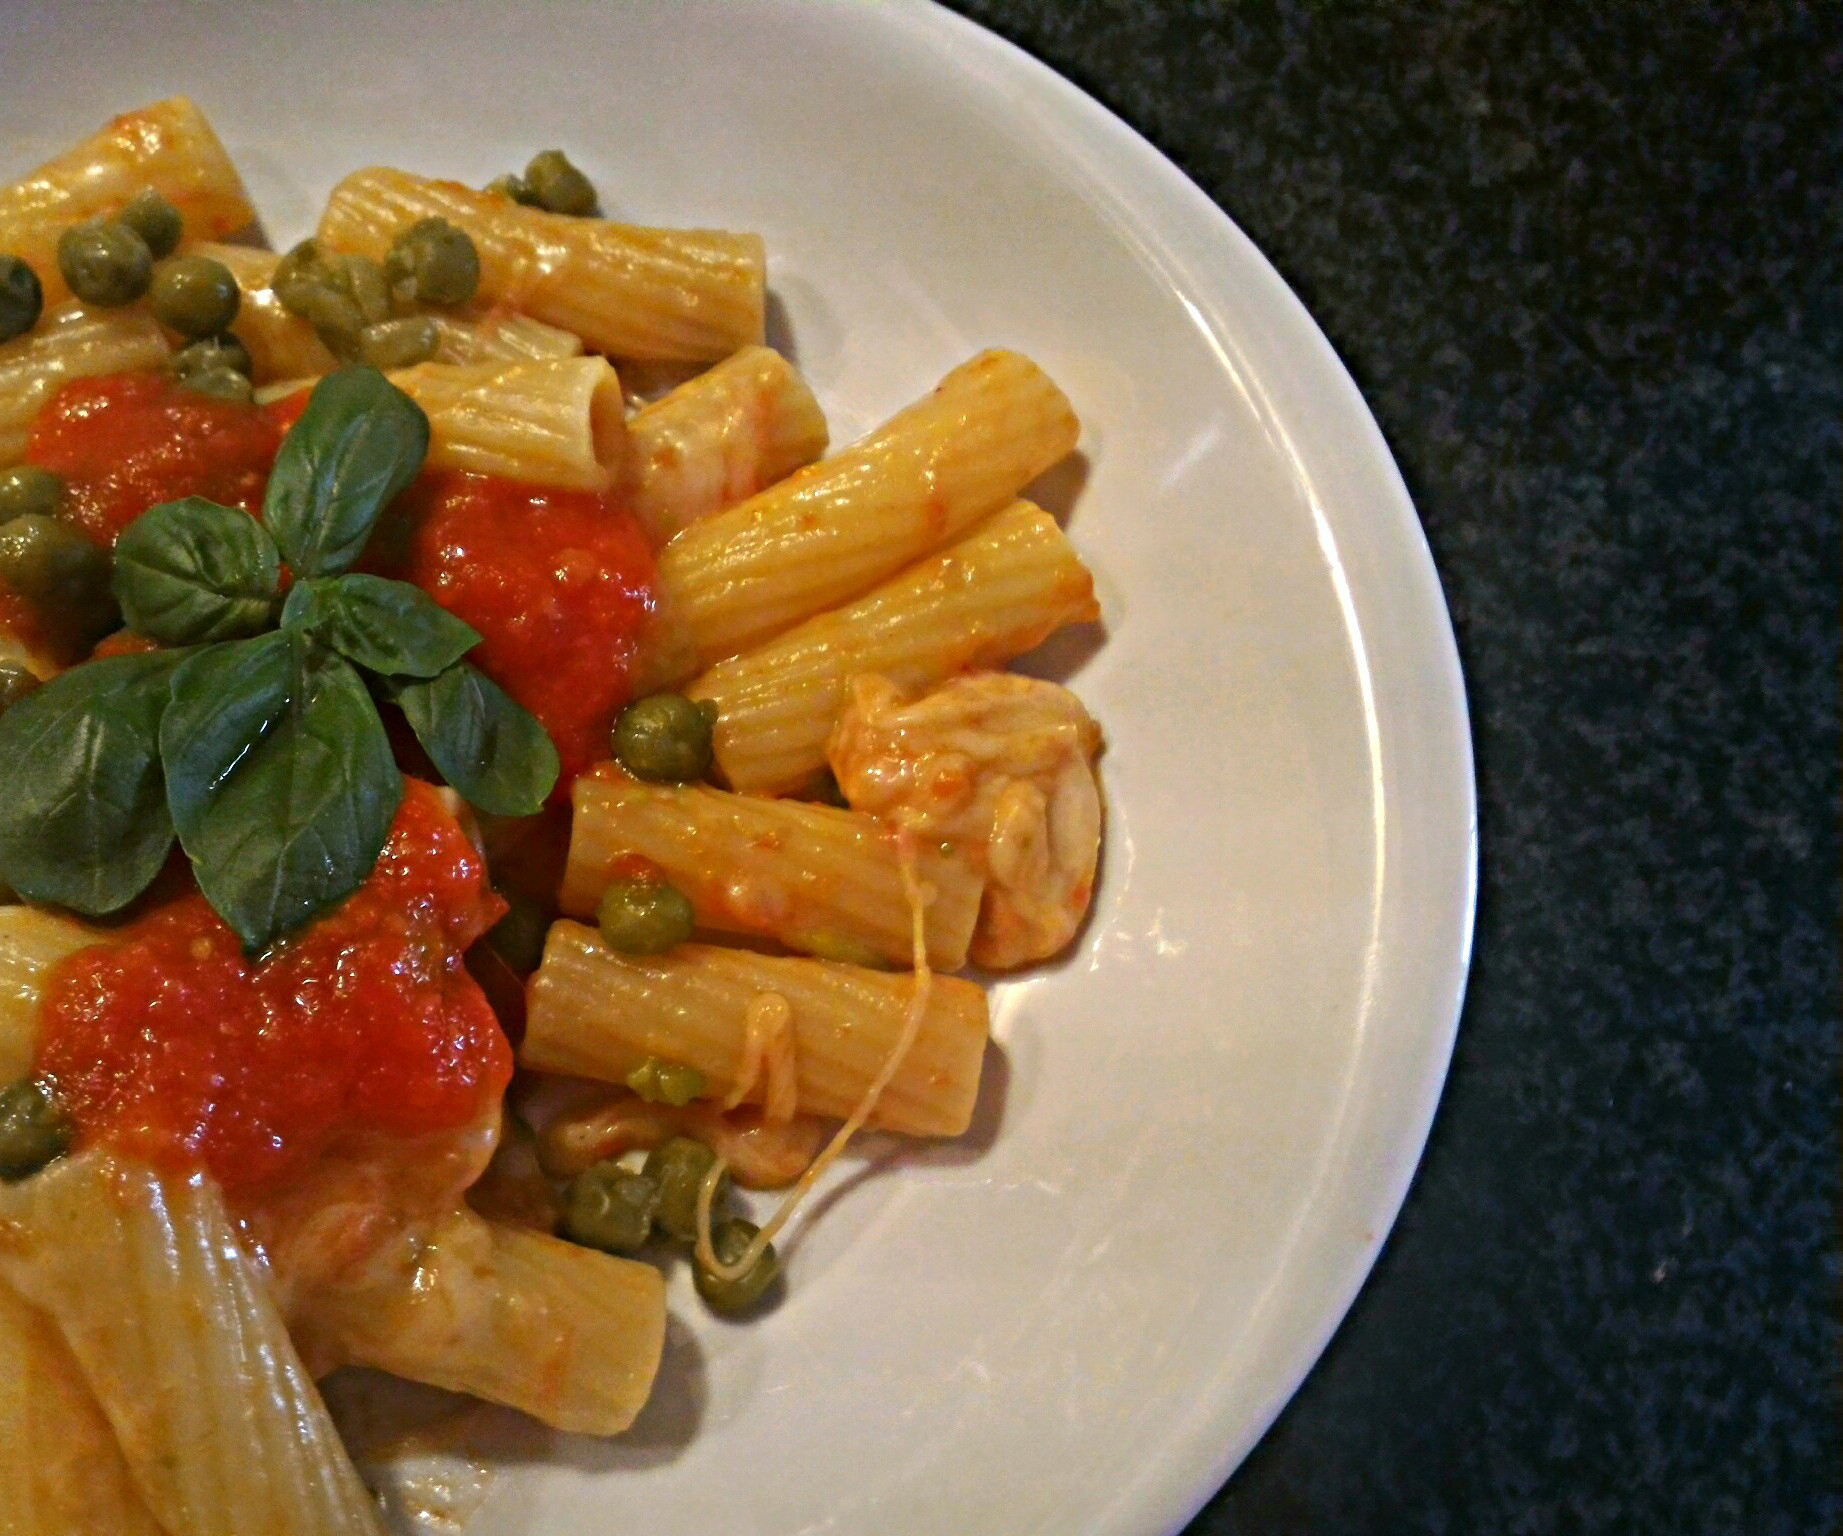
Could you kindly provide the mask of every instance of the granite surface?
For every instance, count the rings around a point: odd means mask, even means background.
[[[1843,239],[1843,8],[1768,4],[1254,4],[960,0],[957,5],[1071,77],[1148,135],[1230,212],[1300,293],[1362,386],[1406,474],[1445,583],[1471,691],[1481,792],[1482,882],[1475,966],[1451,1080],[1420,1175],[1376,1273],[1315,1373],[1268,1437],[1194,1525],[1195,1533],[1641,1533],[1815,1536],[1843,1525],[1838,1428],[1838,618]]]

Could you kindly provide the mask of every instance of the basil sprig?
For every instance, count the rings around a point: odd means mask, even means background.
[[[558,757],[539,723],[463,659],[480,637],[408,584],[351,572],[387,503],[413,480],[427,452],[428,422],[418,406],[371,367],[349,367],[322,380],[279,451],[260,521],[196,497],[151,508],[119,540],[115,588],[132,629],[179,648],[89,662],[68,670],[0,716],[0,761],[8,765],[9,793],[0,799],[0,879],[25,897],[96,916],[119,910],[152,882],[177,837],[208,900],[254,954],[340,903],[371,874],[403,794],[374,693],[396,700],[433,762],[464,797],[486,811],[515,816],[540,810],[558,775]],[[283,559],[296,582],[279,606]]]

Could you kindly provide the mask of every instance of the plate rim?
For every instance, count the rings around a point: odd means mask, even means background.
[[[1392,1171],[1377,1209],[1382,1223],[1375,1242],[1346,1261],[1320,1325],[1289,1351],[1284,1383],[1252,1417],[1237,1412],[1226,1393],[1204,1402],[1167,1437],[1160,1459],[1134,1482],[1140,1497],[1128,1508],[1124,1492],[1094,1529],[1124,1536],[1153,1531],[1176,1536],[1225,1485],[1296,1395],[1345,1321],[1390,1240],[1423,1160],[1450,1070],[1468,988],[1476,931],[1479,862],[1476,765],[1470,705],[1450,606],[1419,513],[1387,438],[1346,364],[1309,310],[1263,250],[1203,188],[1131,123],[1026,49],[938,0],[894,0],[883,9],[917,30],[932,29],[945,54],[968,48],[1035,87],[1135,159],[1148,180],[1130,199],[1137,205],[1148,193],[1177,205],[1203,228],[1242,247],[1267,282],[1289,334],[1314,350],[1338,390],[1341,414],[1356,423],[1369,458],[1381,464],[1390,493],[1387,508],[1414,568],[1419,597],[1430,600],[1439,621],[1434,651],[1422,659],[1438,668],[1440,682],[1451,691],[1457,756],[1449,765],[1463,794],[1447,817],[1461,841],[1459,926],[1442,990],[1446,997],[1432,1051],[1419,1078],[1420,1100],[1404,1118],[1413,1152]],[[1227,343],[1209,316],[1192,316],[1213,343]],[[948,57],[948,67],[964,69],[964,61]]]

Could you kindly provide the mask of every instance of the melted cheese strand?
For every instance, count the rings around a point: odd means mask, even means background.
[[[735,1262],[727,1265],[718,1260],[711,1238],[711,1209],[717,1187],[728,1165],[719,1157],[713,1164],[700,1185],[697,1198],[695,1252],[698,1263],[719,1279],[735,1282],[750,1271],[818,1181],[868,1119],[883,1091],[894,1077],[918,1035],[926,1012],[933,980],[926,949],[925,911],[934,894],[917,875],[915,838],[906,825],[895,828],[895,841],[904,892],[910,908],[915,986],[903,1029],[885,1062],[850,1115]]]

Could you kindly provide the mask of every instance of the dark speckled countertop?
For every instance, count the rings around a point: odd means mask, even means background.
[[[1475,965],[1451,1079],[1418,1180],[1375,1274],[1322,1362],[1268,1437],[1192,1527],[1207,1536],[1349,1533],[1821,1536],[1843,1525],[1838,1422],[1838,629],[1843,226],[1843,6],[1754,3],[1221,4],[1202,0],[959,0],[958,6],[1070,76],[1148,135],[1221,203],[1297,289],[1361,385],[1407,477],[1446,586],[1470,689],[1480,778],[1482,878]]]

